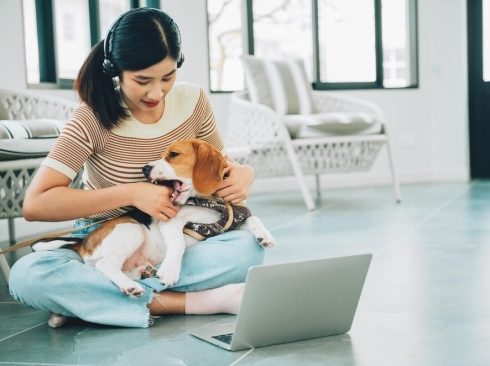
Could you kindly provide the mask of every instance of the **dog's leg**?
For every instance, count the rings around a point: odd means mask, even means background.
[[[275,245],[275,241],[272,235],[263,224],[259,218],[255,216],[251,216],[247,219],[243,228],[249,230],[255,237],[258,243],[262,246],[266,248],[270,248]]]
[[[180,276],[182,256],[183,256],[186,246],[183,231],[185,221],[175,217],[168,222],[160,222],[159,227],[162,235],[165,241],[167,247],[166,256],[157,272],[157,276],[162,283],[169,286],[173,285],[178,282]]]
[[[139,224],[127,223],[117,225],[114,229],[103,241],[93,254],[102,258],[96,262],[95,267],[117,285],[123,293],[129,296],[141,296],[145,291],[141,285],[127,277],[121,270],[124,263],[144,242],[144,230]]]

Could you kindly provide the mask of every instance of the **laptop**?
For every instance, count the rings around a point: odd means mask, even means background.
[[[311,260],[280,264],[254,266],[249,269],[245,290],[240,310],[235,322],[224,324],[212,324],[204,326],[191,332],[193,336],[230,351],[236,351],[321,337],[343,334],[350,330],[372,256],[371,253],[351,256]]]

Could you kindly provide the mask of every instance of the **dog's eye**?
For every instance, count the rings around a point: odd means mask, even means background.
[[[181,154],[178,152],[173,151],[169,153],[168,158],[173,159],[171,158],[175,158]]]

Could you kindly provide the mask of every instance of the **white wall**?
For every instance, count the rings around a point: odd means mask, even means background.
[[[0,63],[0,88],[12,88],[21,89],[25,88],[25,65],[23,27],[21,19],[21,1],[12,0],[0,1],[0,48],[1,52]]]
[[[362,97],[378,104],[385,113],[391,135],[398,173],[402,182],[445,181],[466,181],[469,176],[468,146],[467,61],[466,0],[418,0],[419,88],[402,90],[341,91],[346,94]],[[165,0],[162,7],[179,23],[183,38],[183,49],[186,59],[178,79],[194,82],[208,90],[208,64],[205,2],[192,0]],[[2,56],[0,60],[0,88],[25,89],[25,70],[21,8],[21,0],[1,0],[0,5],[0,46]],[[370,173],[352,176],[329,176],[322,180],[328,186],[388,183],[390,178],[384,153]],[[211,98],[220,129],[225,130],[229,95],[212,93]],[[72,91],[43,91],[45,93],[53,93],[73,99]],[[0,225],[0,241],[5,232]],[[260,187],[260,181],[255,185]]]

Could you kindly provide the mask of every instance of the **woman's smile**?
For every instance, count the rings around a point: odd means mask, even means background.
[[[157,100],[159,101],[143,101],[143,102],[147,107],[152,108],[156,107],[160,104],[161,100]]]

